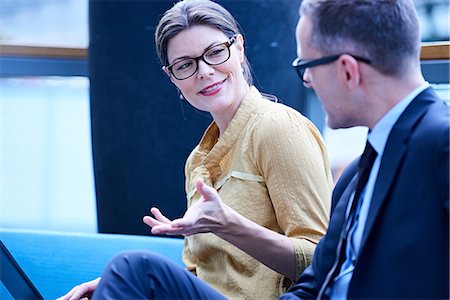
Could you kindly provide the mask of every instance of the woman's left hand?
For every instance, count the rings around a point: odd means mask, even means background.
[[[171,220],[166,217],[156,208],[152,208],[151,212],[155,217],[145,216],[143,221],[152,228],[151,233],[156,234],[179,235],[187,236],[199,233],[204,233],[211,232],[237,247],[274,270],[292,279],[296,278],[296,263],[294,250],[291,242],[289,238],[281,234],[264,227],[244,217],[222,202],[216,190],[206,185],[202,180],[198,180],[196,184],[197,191],[201,196],[200,200],[190,207],[185,213],[183,218]],[[260,250],[265,248],[265,252]]]
[[[216,231],[223,227],[227,220],[226,213],[228,208],[221,200],[216,190],[206,185],[200,178],[196,184],[197,191],[200,195],[201,199],[187,210],[182,218],[173,220],[169,219],[162,214],[158,208],[152,207],[150,211],[154,217],[150,216],[146,216],[142,219],[148,226],[152,227],[151,232],[155,234],[180,235],[187,236],[199,233],[215,232]]]

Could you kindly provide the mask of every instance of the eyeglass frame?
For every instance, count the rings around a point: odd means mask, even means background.
[[[292,62],[292,67],[294,67],[299,77],[302,81],[304,83],[308,84],[309,82],[303,79],[304,75],[304,74],[307,68],[310,68],[331,63],[339,59],[341,56],[347,54],[345,53],[341,54],[338,54],[324,57],[316,59],[303,61],[298,57]],[[371,64],[372,62],[368,59],[360,56],[348,54],[356,60],[367,64]],[[302,73],[303,70],[303,75]]]
[[[175,79],[179,80],[183,80],[187,79],[191,77],[198,71],[199,65],[199,61],[201,60],[210,66],[216,66],[224,63],[229,60],[231,56],[231,52],[230,48],[234,43],[236,40],[236,35],[231,37],[228,41],[210,46],[204,50],[204,51],[201,56],[195,57],[187,57],[177,61],[169,65],[164,67]],[[196,68],[194,72],[190,75],[188,77],[182,78],[181,79],[176,77],[172,70],[172,67],[176,64],[187,59],[191,59],[195,61],[196,63]],[[215,64],[210,63],[205,60],[204,56],[207,52],[213,48],[221,45],[225,45],[227,50],[228,50],[228,56],[223,62]]]

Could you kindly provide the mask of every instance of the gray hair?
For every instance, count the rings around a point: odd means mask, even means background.
[[[418,19],[414,5],[411,0],[303,0],[300,10],[300,14],[307,17],[312,23],[311,46],[325,54],[332,54],[347,53],[364,57],[372,61],[372,66],[383,74],[398,76],[410,69],[411,65],[419,63],[420,47],[420,31]]]
[[[157,54],[163,66],[168,66],[167,46],[169,41],[182,31],[197,25],[204,25],[212,27],[221,31],[229,38],[241,33],[240,26],[231,14],[224,8],[215,2],[208,0],[184,0],[177,3],[171,8],[165,12],[157,26],[155,34],[155,41]],[[244,53],[244,61],[242,65],[244,77],[249,85],[252,85],[253,81],[248,60]]]

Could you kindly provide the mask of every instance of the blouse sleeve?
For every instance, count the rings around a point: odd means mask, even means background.
[[[190,207],[191,203],[191,197],[193,185],[192,183],[193,179],[191,178],[192,174],[192,169],[191,171],[192,164],[195,154],[197,150],[197,146],[191,153],[188,157],[185,166],[185,189],[187,200],[187,207]],[[190,237],[184,237],[184,245],[182,255],[182,260],[185,265],[187,270],[196,275],[197,260],[190,250]]]
[[[254,158],[265,180],[274,209],[278,223],[284,234],[291,239],[296,258],[296,277],[298,277],[311,262],[313,253],[318,242],[325,233],[328,225],[332,186],[332,180],[327,153],[320,133],[310,121],[294,110],[288,109],[286,110],[276,110],[264,113],[255,125],[254,132]]]
[[[195,203],[200,199],[200,195],[196,191],[196,184],[197,180],[201,178],[207,184],[211,186],[211,180],[207,169],[196,161],[199,157],[199,148],[197,145],[194,149],[189,156],[185,164],[185,189],[187,201],[187,208],[188,208]],[[183,239],[185,240],[182,255],[182,260],[186,266],[187,270],[196,275],[196,271],[198,260],[196,256],[192,254],[191,247],[193,236],[188,236]]]

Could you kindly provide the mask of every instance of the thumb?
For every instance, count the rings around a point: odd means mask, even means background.
[[[196,184],[197,192],[206,200],[210,200],[217,194],[216,190],[209,186],[205,184],[203,180],[202,179],[198,179]]]

